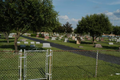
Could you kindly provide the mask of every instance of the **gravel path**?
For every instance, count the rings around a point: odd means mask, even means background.
[[[64,50],[80,50],[82,49],[78,49],[66,46],[54,43],[42,40],[29,37],[23,36],[21,37],[23,37],[31,40],[40,42],[41,43],[50,43],[51,46],[54,47]],[[120,57],[110,56],[112,55],[100,54],[99,52],[99,58],[98,56],[99,60],[101,60],[112,63],[120,65]],[[96,53],[95,52],[87,51],[72,51],[72,52],[77,54],[86,56],[94,58],[96,58]]]

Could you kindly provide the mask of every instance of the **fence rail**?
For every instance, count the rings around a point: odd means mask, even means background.
[[[21,56],[19,54],[15,54],[14,51],[0,51],[0,80],[16,80],[20,79],[20,76],[22,76],[21,80],[29,80],[40,79],[57,80],[78,80],[86,78],[103,77],[103,80],[105,76],[106,77],[113,76],[119,73],[120,73],[120,65],[107,62],[103,60],[99,60],[101,56],[100,55],[100,54],[104,54],[108,55],[112,54],[119,55],[119,50],[80,50],[50,50],[52,51],[46,50],[27,50],[23,51],[22,50],[22,55],[20,59]],[[23,64],[21,70],[21,72],[18,66],[20,63],[20,60],[22,57],[23,59],[21,64]],[[113,61],[117,58],[119,58],[120,57],[118,57],[111,58]],[[18,73],[22,72],[25,73],[20,75],[20,74]],[[50,57],[52,54],[52,58]],[[88,55],[89,53],[89,56],[85,56]],[[93,56],[94,54],[94,57],[90,57]],[[110,59],[105,58],[108,60]],[[119,61],[118,63],[120,63]]]

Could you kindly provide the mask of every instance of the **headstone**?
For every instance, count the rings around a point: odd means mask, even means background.
[[[108,40],[111,41],[111,39]]]
[[[28,44],[28,42],[24,42],[24,44]]]
[[[44,40],[45,39],[49,39],[49,36],[45,36]]]
[[[38,38],[39,36],[37,33],[36,37]]]
[[[14,37],[10,35],[7,37],[11,38]]]
[[[22,46],[22,48],[27,46],[25,45],[20,45],[21,48]]]
[[[113,42],[109,42],[109,45],[113,45]]]
[[[88,39],[87,37],[87,40],[91,40],[90,36]]]
[[[56,40],[56,37],[52,37],[51,41],[52,40]]]
[[[72,36],[72,40],[75,40],[75,36]]]
[[[104,41],[104,38],[101,38],[101,41]]]
[[[17,42],[17,44],[20,44],[20,42]]]
[[[22,39],[19,41],[24,41],[24,42],[28,39]]]
[[[76,44],[80,44],[81,39],[79,38],[81,37],[77,37],[77,39]]]
[[[120,42],[120,39],[118,39],[117,38],[116,43],[119,42]]]
[[[59,40],[63,39],[61,38],[63,37],[59,37]]]
[[[79,48],[83,48],[83,46],[79,46]]]
[[[64,42],[68,42],[69,41],[68,38],[65,38]]]
[[[30,45],[30,47],[35,47],[35,45]]]
[[[35,44],[35,42],[30,42],[31,44]]]
[[[102,48],[101,44],[95,44],[95,48]]]
[[[77,41],[77,38],[73,39],[76,41]]]
[[[43,43],[43,48],[51,48],[50,43]]]
[[[40,44],[40,42],[36,42],[36,44]]]
[[[56,36],[59,36],[59,34],[56,34]]]

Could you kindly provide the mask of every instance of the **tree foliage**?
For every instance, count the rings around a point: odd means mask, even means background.
[[[81,21],[78,21],[77,27],[76,30],[77,33],[82,33],[80,34],[87,33],[91,33],[89,34],[93,37],[93,41],[94,43],[94,38],[96,38],[100,36],[104,33],[110,33],[112,29],[111,24],[108,18],[108,17],[103,14],[94,14],[89,16],[87,15],[86,17],[82,17]]]
[[[62,25],[64,26],[60,26],[54,29],[53,32],[64,33],[71,33],[73,31],[72,28],[72,24],[68,23],[70,22],[65,22],[67,23]]]
[[[15,30],[16,31],[15,42],[14,40],[15,50],[17,50],[17,41],[20,36],[20,34],[22,34],[28,31],[29,30],[38,31],[42,30],[47,31],[53,30],[59,23],[58,18],[57,19],[58,14],[53,8],[52,1],[50,0],[4,0],[6,1],[1,1],[1,5],[3,2],[5,5],[5,7],[1,12],[3,11],[3,13],[0,13],[0,14],[5,15],[1,19],[7,20],[6,21],[5,23],[9,26],[7,26],[4,24],[2,25],[8,27],[6,28],[11,28]],[[4,18],[5,17],[6,17],[5,14],[8,18]],[[3,8],[0,5],[1,9]],[[7,11],[7,14],[4,12]]]
[[[67,24],[63,24],[63,26],[66,34],[67,33],[71,33],[72,31],[72,24],[71,24],[68,22],[65,23]]]
[[[116,35],[120,35],[120,26],[113,26],[113,30],[112,33]]]

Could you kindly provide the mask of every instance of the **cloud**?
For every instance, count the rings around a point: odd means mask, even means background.
[[[60,19],[67,20],[69,19],[67,15],[63,16],[59,16]]]
[[[120,4],[120,0],[115,1],[107,4],[110,5],[116,5]]]
[[[107,11],[103,13],[109,17],[109,19],[113,25],[117,25],[120,26],[120,9],[115,10],[117,11],[111,12],[109,12]]]
[[[120,4],[120,0],[110,0],[112,1],[104,0],[98,0],[100,1],[94,0],[88,0],[94,3],[99,4],[112,5],[116,5]]]
[[[118,10],[114,12],[114,15],[119,18],[120,18],[120,9],[118,9]]]
[[[117,10],[113,12],[110,12],[106,11],[105,14],[110,18],[108,19],[115,20],[120,20],[120,9]]]
[[[82,20],[80,19],[70,18],[66,15],[63,16],[63,15],[59,16],[58,17],[61,24],[66,24],[64,23],[68,22],[73,25],[71,26],[74,28],[78,27],[76,26],[78,22],[78,20]]]

